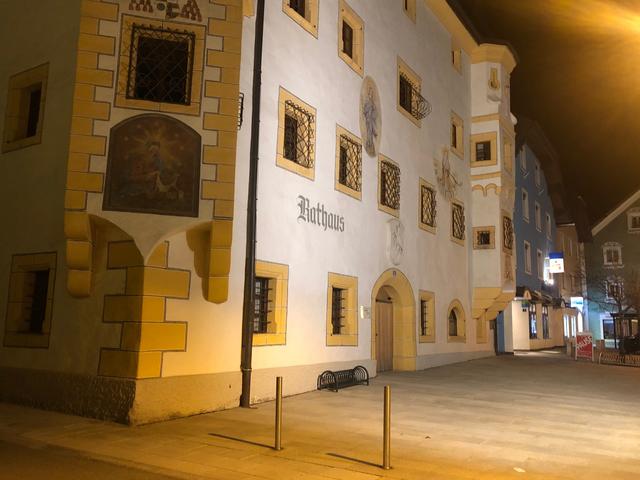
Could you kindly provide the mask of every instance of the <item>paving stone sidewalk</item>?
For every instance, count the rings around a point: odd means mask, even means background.
[[[577,363],[560,354],[542,353],[477,360],[418,372],[381,374],[370,386],[353,387],[336,393],[324,391],[284,398],[283,451],[277,452],[268,447],[273,443],[273,401],[249,409],[236,409],[143,426],[131,427],[0,403],[0,439],[10,442],[44,444],[74,450],[94,458],[168,474],[177,478],[310,480],[315,479],[512,479],[637,479],[640,474],[640,369]],[[380,470],[382,439],[382,393],[385,383],[392,386],[392,470]]]

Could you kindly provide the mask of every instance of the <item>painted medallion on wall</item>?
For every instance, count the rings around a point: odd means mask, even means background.
[[[198,213],[201,138],[195,131],[183,123],[171,117],[154,114],[147,114],[130,118],[111,128],[105,191],[103,209],[108,210],[197,217]]]
[[[443,147],[441,151],[441,161],[436,155],[434,158],[434,167],[438,185],[443,196],[450,201],[456,197],[457,189],[463,184],[457,177],[451,166],[449,159],[449,150],[447,147]]]
[[[368,155],[376,157],[379,149],[381,134],[381,112],[380,99],[377,87],[373,79],[369,75],[363,79],[360,98],[360,127],[364,148]]]

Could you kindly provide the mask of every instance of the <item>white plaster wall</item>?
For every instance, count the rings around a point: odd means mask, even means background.
[[[522,302],[517,300],[511,301],[511,314],[513,333],[513,350],[529,350],[530,347],[528,316],[528,311],[522,308]]]

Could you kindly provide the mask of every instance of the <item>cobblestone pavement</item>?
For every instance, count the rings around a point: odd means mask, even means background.
[[[416,372],[381,374],[368,386],[353,387],[336,393],[324,391],[284,398],[283,451],[277,452],[267,447],[273,443],[273,402],[264,403],[253,409],[236,409],[138,427],[129,427],[0,403],[0,440],[54,446],[74,450],[95,458],[186,478],[307,480],[316,479],[475,479],[638,479],[640,467],[640,369],[574,362],[558,352],[545,352],[483,359]],[[392,389],[392,470],[380,470],[382,439],[382,391],[387,383]]]

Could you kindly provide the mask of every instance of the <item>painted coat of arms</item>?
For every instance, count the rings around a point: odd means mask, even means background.
[[[200,159],[201,143],[200,136],[192,129],[176,119],[164,115],[148,114],[130,118],[113,127],[111,132],[103,209],[121,211],[198,217]]]

